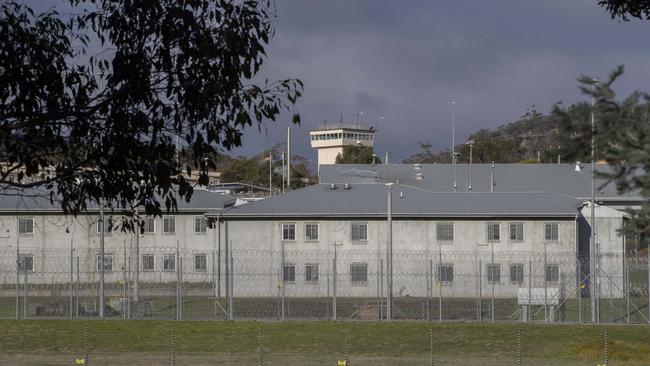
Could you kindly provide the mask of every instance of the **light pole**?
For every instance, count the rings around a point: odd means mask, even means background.
[[[334,242],[331,244],[334,248],[334,252],[333,265],[332,267],[333,271],[333,282],[332,287],[333,293],[332,306],[333,320],[336,321],[337,319],[337,275],[338,277],[337,270],[337,247],[342,245],[342,242]]]
[[[452,163],[454,171],[454,179],[453,184],[454,192],[458,191],[457,190],[457,178],[456,165],[455,144],[455,107],[456,101],[452,101],[451,103],[452,111]]]
[[[472,162],[473,150],[474,140],[470,140],[466,142],[466,145],[468,145],[470,149],[469,168],[469,185],[468,190],[471,191],[472,191]]]
[[[596,277],[597,266],[596,262],[598,259],[596,251],[596,233],[595,200],[595,131],[595,116],[594,112],[595,104],[595,97],[592,95],[591,106],[591,171],[591,229],[590,252],[590,269],[591,273],[590,280],[591,288],[590,290],[592,306],[591,313],[593,322],[599,323],[598,308],[598,301],[597,292],[598,280]],[[598,82],[598,79],[593,79],[594,84]]]
[[[387,287],[388,285],[386,304],[387,304],[386,315],[386,320],[392,320],[393,312],[392,313],[393,301],[393,277],[392,248],[392,187],[393,183],[387,183],[386,186],[388,187],[387,194],[387,277]]]

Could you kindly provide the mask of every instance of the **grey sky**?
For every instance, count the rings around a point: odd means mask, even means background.
[[[356,111],[364,111],[363,122],[375,126],[379,116],[386,116],[376,140],[376,152],[383,156],[385,149],[406,157],[417,151],[417,141],[432,140],[434,151],[451,145],[451,100],[456,100],[456,142],[461,142],[470,133],[480,128],[492,128],[521,116],[534,103],[538,110],[547,111],[557,100],[570,103],[584,98],[578,92],[576,78],[581,74],[605,77],[616,65],[624,64],[627,71],[617,85],[618,92],[627,93],[636,89],[647,90],[650,79],[650,41],[650,22],[618,23],[592,0],[556,0],[534,1],[510,0],[438,1],[305,1],[277,0],[277,36],[273,39],[264,73],[274,78],[297,77],[305,81],[305,93],[297,108],[302,117],[302,126],[293,128],[294,150],[315,160],[315,155],[308,146],[308,130],[327,120],[337,121],[342,112],[345,120],[354,120]],[[244,153],[252,153],[283,139],[289,118],[288,113],[283,121],[270,128],[268,137],[253,130],[246,133]]]
[[[297,106],[303,125],[293,127],[293,151],[315,161],[315,154],[309,146],[308,131],[326,120],[338,121],[342,112],[345,121],[353,121],[357,111],[364,111],[362,122],[379,128],[375,148],[382,157],[386,149],[404,158],[418,150],[417,141],[432,140],[434,150],[450,147],[451,141],[451,101],[456,100],[456,141],[461,143],[468,134],[480,128],[491,128],[516,119],[532,105],[545,112],[558,100],[569,103],[585,98],[578,93],[576,78],[583,73],[603,78],[619,64],[625,64],[626,72],[617,85],[617,90],[624,95],[635,89],[649,90],[650,74],[650,21],[621,23],[614,20],[593,0],[454,0],[424,1],[276,0],[277,12],[276,37],[272,39],[262,76],[272,79],[295,77],[305,82],[305,91]],[[284,113],[279,121],[258,132],[257,127],[245,131],[243,148],[235,150],[233,154],[253,154],[285,139],[291,113]],[[33,1],[40,7],[60,0]],[[386,117],[381,126],[376,123],[380,116]]]

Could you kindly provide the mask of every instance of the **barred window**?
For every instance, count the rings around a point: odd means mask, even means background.
[[[319,240],[319,225],[314,223],[309,223],[305,224],[305,241],[308,242],[315,242]]]
[[[112,233],[113,227],[113,220],[109,218],[105,217],[104,220],[104,235],[109,235]],[[102,222],[101,217],[98,217],[96,223],[96,231],[97,235],[101,235]]]
[[[488,222],[486,231],[487,237],[487,241],[490,242],[496,242],[500,241],[500,223],[489,223]]]
[[[175,271],[176,269],[176,255],[174,254],[166,254],[164,255],[163,256],[163,271]]]
[[[545,226],[545,240],[548,241],[558,241],[559,238],[558,225],[557,223],[546,223]]]
[[[510,265],[510,282],[518,284],[523,283],[524,275],[524,268],[523,264],[519,263],[515,263]]]
[[[207,258],[206,254],[197,254],[195,255],[194,256],[194,263],[195,271],[198,272],[206,272],[207,270]]]
[[[34,256],[31,254],[20,254],[19,257],[19,261],[18,266],[20,271],[26,271],[30,272],[34,270]]]
[[[367,263],[350,263],[350,279],[352,284],[366,284],[368,279],[368,267]]]
[[[295,282],[296,270],[296,265],[294,264],[285,264],[283,270],[283,281],[286,283],[293,283]]]
[[[155,269],[155,256],[152,254],[146,254],[142,255],[142,270],[145,271],[154,271]]]
[[[104,271],[112,271],[113,269],[113,255],[111,254],[105,254],[104,257]],[[97,270],[100,271],[100,262],[101,256],[97,254]]]
[[[439,264],[438,265],[438,281],[443,285],[448,285],[452,283],[453,281],[453,264],[451,263],[441,263]]]
[[[511,223],[509,226],[509,237],[511,242],[521,242],[524,240],[523,227],[523,223]]]
[[[367,241],[367,223],[360,223],[356,222],[358,223],[351,223],[351,241],[356,242],[363,242]]]
[[[436,224],[436,236],[438,241],[443,242],[453,242],[454,236],[454,228],[453,223],[441,222]]]
[[[32,218],[19,218],[18,221],[18,226],[19,234],[26,235],[32,235],[34,232],[34,219]]]
[[[282,240],[285,241],[295,241],[296,239],[296,224],[294,223],[284,223],[286,224],[282,224]]]
[[[175,234],[175,217],[171,216],[166,216],[168,217],[163,217],[163,234]]]
[[[146,217],[148,218],[144,218],[143,223],[144,234],[151,234],[155,233],[155,218],[154,218]]]
[[[487,266],[487,275],[488,283],[495,283],[495,284],[500,282],[500,264],[496,263],[488,263]]]
[[[559,282],[559,265],[555,264],[547,264],[545,268],[545,278],[547,282]]]
[[[317,264],[306,264],[305,267],[305,282],[310,283],[318,283],[319,281],[319,265]]]
[[[197,234],[206,234],[207,232],[207,221],[205,217],[201,216],[198,216],[194,218],[194,233]]]

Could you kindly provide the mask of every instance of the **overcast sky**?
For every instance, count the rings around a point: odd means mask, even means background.
[[[308,131],[325,121],[338,121],[342,113],[344,121],[354,121],[357,112],[364,112],[362,122],[379,128],[374,149],[382,157],[387,149],[399,160],[418,151],[417,142],[431,140],[434,151],[451,146],[451,101],[456,100],[456,143],[462,142],[468,134],[480,128],[492,128],[518,118],[533,104],[541,111],[548,111],[557,100],[569,103],[585,98],[578,93],[576,78],[583,73],[603,78],[619,64],[625,64],[626,72],[617,85],[617,90],[625,95],[633,90],[650,90],[650,21],[623,23],[611,19],[595,0],[433,0],[429,1],[276,0],[276,33],[268,50],[269,58],[262,72],[264,77],[275,79],[294,77],[305,82],[304,94],[296,107],[302,118],[302,125],[293,127],[293,150],[315,161],[316,154],[309,146]],[[284,140],[291,115],[285,112],[277,123],[268,126],[267,132],[251,128],[245,132],[243,148],[235,150],[233,154],[253,154]],[[61,0],[44,0],[36,4],[57,3]],[[376,124],[381,115],[385,117],[383,124]]]
[[[578,93],[576,78],[583,73],[603,78],[619,64],[625,64],[626,72],[617,85],[617,91],[625,94],[637,89],[650,91],[650,22],[621,23],[612,19],[594,0],[556,0],[534,1],[511,0],[437,1],[306,1],[278,0],[276,35],[271,45],[264,74],[274,78],[296,77],[305,82],[305,92],[297,107],[303,121],[301,126],[293,128],[293,150],[315,160],[315,153],[309,148],[308,131],[326,120],[338,121],[342,112],[345,121],[353,121],[357,111],[364,111],[363,122],[376,126],[380,116],[385,116],[376,140],[375,149],[380,156],[387,150],[406,157],[418,151],[417,142],[431,140],[434,151],[451,145],[451,101],[456,100],[456,141],[461,143],[468,134],[480,128],[493,128],[522,116],[532,104],[542,111],[548,111],[557,100],[569,103],[585,98]],[[284,139],[289,114],[266,135],[251,130],[246,135],[244,153],[251,153]]]

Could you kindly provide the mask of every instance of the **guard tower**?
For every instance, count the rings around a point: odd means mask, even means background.
[[[344,146],[367,146],[372,147],[374,142],[374,135],[376,131],[372,127],[368,128],[362,124],[340,123],[330,123],[324,122],[320,127],[310,132],[311,147],[318,149],[318,165],[325,164],[334,164],[338,154],[342,154]]]

